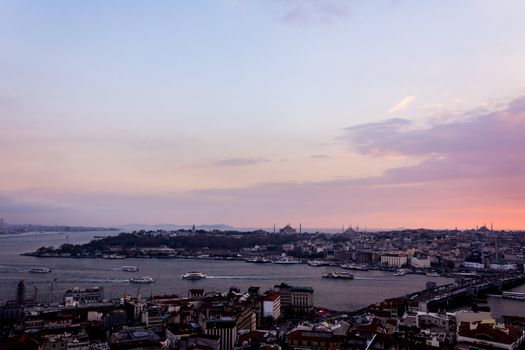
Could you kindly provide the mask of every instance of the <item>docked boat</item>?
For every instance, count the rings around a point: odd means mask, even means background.
[[[395,274],[392,275],[397,276],[403,276],[407,274],[409,273],[407,272],[410,272],[405,269],[400,269],[393,273]]]
[[[152,283],[156,282],[153,278],[148,276],[143,276],[145,277],[134,277],[129,280],[132,283]]]
[[[285,258],[283,258],[272,261],[275,264],[300,264],[303,262],[299,260],[287,257]]]
[[[110,255],[103,255],[102,257],[105,259],[124,259],[127,257],[123,255],[112,254]]]
[[[205,273],[193,271],[192,272],[188,272],[183,274],[181,277],[181,279],[194,280],[206,279],[207,277],[207,275]]]
[[[518,292],[504,291],[501,296],[501,298],[515,300],[521,301],[525,301],[525,293]]]
[[[253,258],[245,260],[245,262],[261,264],[267,264],[272,263],[272,261],[262,257],[255,257],[257,258]]]
[[[140,270],[135,266],[123,266],[119,269],[122,271],[127,272],[137,272]]]
[[[426,273],[426,276],[433,277],[439,277],[441,276],[438,272],[434,271],[430,271]]]
[[[307,262],[308,265],[314,267],[326,266],[330,265],[329,263],[321,260],[311,260]]]
[[[34,267],[29,270],[30,273],[50,273],[53,271],[47,267]]]
[[[324,275],[323,274],[323,278],[334,279],[353,279],[354,277],[353,275],[347,272],[343,272],[335,271],[333,272],[328,273]]]
[[[350,263],[352,264],[342,264],[340,267],[344,269],[360,271],[368,271],[368,267],[366,265],[356,264]]]

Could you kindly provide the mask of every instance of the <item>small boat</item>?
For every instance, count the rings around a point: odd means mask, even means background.
[[[354,277],[353,275],[347,272],[341,272],[335,271],[333,272],[328,273],[324,275],[323,274],[323,278],[334,279],[353,279]]]
[[[119,269],[122,271],[127,272],[136,272],[140,270],[135,266],[123,266]]]
[[[307,262],[308,265],[314,267],[326,266],[330,264],[329,263],[321,260],[311,260]]]
[[[400,269],[395,272],[394,272],[393,276],[403,276],[409,273],[408,272],[408,271],[404,269]]]
[[[430,271],[426,273],[426,276],[433,277],[439,277],[441,276],[438,272],[432,271]]]
[[[50,273],[53,271],[47,267],[34,267],[29,270],[30,273]]]
[[[194,280],[206,279],[207,277],[207,275],[205,273],[193,271],[191,272],[189,272],[182,274],[181,279]]]
[[[105,259],[124,259],[127,257],[123,255],[112,254],[110,255],[103,255],[102,257]]]
[[[287,257],[285,258],[283,258],[272,261],[275,264],[301,264],[302,262],[302,261],[295,259]]]
[[[153,278],[148,276],[143,276],[145,277],[139,277],[141,278],[134,277],[129,280],[132,283],[152,283],[156,282]]]
[[[265,258],[261,257],[257,257],[255,258],[245,260],[245,262],[261,264],[268,264],[273,262]]]
[[[340,267],[344,269],[360,271],[368,271],[368,267],[365,265],[358,264],[354,264],[350,263],[352,264],[342,264]]]

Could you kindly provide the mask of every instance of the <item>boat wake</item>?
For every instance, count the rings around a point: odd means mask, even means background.
[[[40,280],[28,281],[32,283],[37,283],[48,284],[53,282],[56,284],[64,284],[85,283],[128,283],[130,279],[96,279],[89,278],[85,279],[75,279],[57,280],[59,279],[53,280]]]
[[[300,279],[316,277],[314,276],[296,276],[298,275],[290,276],[279,276],[281,277],[277,278],[274,276],[255,276],[241,275],[239,276],[209,276],[206,278],[211,279],[218,279],[239,280],[266,280],[285,279],[289,280],[290,279]]]
[[[392,279],[377,277],[359,277],[355,276],[354,279],[357,280],[365,280],[382,281],[392,281]]]

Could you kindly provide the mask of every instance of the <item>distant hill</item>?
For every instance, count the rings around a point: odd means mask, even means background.
[[[182,229],[189,230],[187,229],[192,229],[193,225],[188,225],[166,224],[127,224],[117,226],[121,229],[129,231],[137,231],[141,230],[152,231],[161,230],[170,231],[174,231]],[[223,231],[228,230],[235,230],[235,227],[224,224],[206,224],[202,225],[195,225],[196,230],[219,230]]]
[[[58,225],[51,225],[29,224],[10,224],[6,223],[3,219],[0,219],[0,234],[5,233],[15,233],[38,232],[75,232],[98,231],[118,231],[118,228],[108,227],[102,227],[80,226]]]

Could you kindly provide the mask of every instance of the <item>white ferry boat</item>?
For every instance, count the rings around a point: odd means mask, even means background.
[[[300,264],[303,262],[299,260],[287,257],[286,258],[282,258],[272,261],[275,264]]]
[[[53,271],[47,267],[34,267],[29,270],[30,273],[50,273]]]
[[[156,282],[153,278],[148,276],[144,276],[144,277],[137,278],[139,277],[134,277],[129,280],[132,283],[152,283]]]
[[[272,261],[262,257],[255,257],[257,258],[246,259],[245,262],[252,263],[263,264],[267,264],[272,263]]]
[[[105,259],[124,259],[127,257],[123,255],[112,254],[110,255],[103,255],[102,257]]]
[[[340,267],[344,269],[360,271],[368,271],[368,267],[365,265],[358,264],[354,264],[350,263],[352,264],[342,264]]]
[[[401,269],[397,270],[393,275],[396,276],[403,276],[407,274],[408,274],[409,271],[405,269]]]
[[[343,272],[335,271],[327,274],[323,275],[323,278],[334,279],[353,279],[354,277],[353,275],[347,272]]]
[[[135,266],[123,266],[119,269],[122,271],[127,272],[137,272],[140,270]]]
[[[205,273],[193,271],[191,272],[189,272],[182,274],[181,279],[194,280],[206,279],[207,277],[207,275]]]
[[[307,262],[308,265],[314,267],[326,266],[330,264],[326,262],[321,260],[311,260]]]

